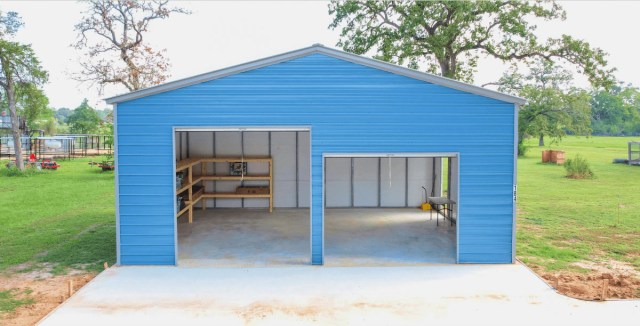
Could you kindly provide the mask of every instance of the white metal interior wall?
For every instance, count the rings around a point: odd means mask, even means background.
[[[459,202],[458,193],[459,185],[458,187],[459,181],[458,182],[459,172],[459,157],[451,157],[450,160],[451,162],[449,166],[450,179],[450,183],[448,192],[449,198],[453,199],[454,201]],[[457,219],[457,205],[453,213]]]
[[[430,195],[433,188],[433,195],[441,196],[442,164],[442,158],[398,157],[391,158],[381,157],[364,157],[344,158],[326,158],[325,206],[329,208],[348,207],[417,207],[422,203],[423,193],[423,186],[427,189]]]
[[[295,207],[308,208],[310,195],[310,143],[309,132],[301,131],[201,131],[177,131],[176,136],[176,158],[197,157],[232,156],[273,156],[274,207],[283,208],[291,208]],[[268,207],[268,201],[264,199],[207,199],[206,207],[249,208]],[[240,183],[236,181],[204,181],[205,192],[233,192]],[[268,174],[268,165],[264,163],[247,163],[247,174]],[[207,173],[228,174],[229,168],[228,164],[222,163],[209,163],[207,167]],[[267,181],[243,181],[243,185],[267,185]],[[200,171],[197,167],[193,175],[199,175]]]
[[[391,158],[379,157],[358,157],[354,158],[326,158],[326,194],[325,203],[327,208],[352,207],[417,207],[423,202],[423,185],[432,194],[440,197],[442,190],[442,170],[442,158],[398,157]],[[274,207],[285,208],[299,207],[309,208],[309,160],[310,141],[308,132],[300,131],[187,131],[178,131],[176,135],[176,158],[226,156],[272,156],[274,160]],[[269,207],[265,199],[207,199],[207,207],[246,208],[256,208]],[[205,192],[232,192],[240,183],[236,181],[205,181]],[[457,198],[457,158],[452,158],[451,171],[451,198]],[[248,174],[268,174],[268,166],[262,163],[248,163]],[[223,163],[208,163],[207,173],[228,174],[228,165]],[[244,181],[243,185],[266,185],[266,181]],[[200,169],[194,169],[194,175],[199,175]]]

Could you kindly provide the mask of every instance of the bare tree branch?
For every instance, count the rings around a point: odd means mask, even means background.
[[[189,14],[187,10],[180,8],[168,8],[168,0],[141,0],[137,1],[123,0],[90,0],[84,18],[74,27],[78,33],[78,41],[72,46],[84,51],[86,55],[80,62],[82,71],[72,76],[76,80],[89,83],[93,86],[98,86],[101,93],[105,86],[115,84],[123,86],[130,91],[136,90],[161,83],[167,79],[169,63],[163,54],[164,50],[156,51],[144,42],[144,35],[148,30],[151,21],[168,18],[173,13]]]

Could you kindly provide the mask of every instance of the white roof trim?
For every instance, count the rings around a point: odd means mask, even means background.
[[[240,73],[318,53],[362,65],[434,84],[502,101],[517,104],[526,104],[525,99],[474,85],[435,75],[365,57],[316,44],[312,46],[280,54],[234,66],[162,84],[105,99],[107,104],[114,104],[181,88]]]

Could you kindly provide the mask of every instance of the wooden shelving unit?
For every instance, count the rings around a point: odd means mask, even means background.
[[[188,212],[189,223],[192,223],[193,217],[193,206],[202,199],[211,198],[269,198],[269,212],[273,211],[273,162],[271,157],[196,157],[179,161],[176,165],[176,172],[186,171],[186,180],[181,187],[176,190],[177,195],[188,192],[185,202],[185,207],[177,212],[176,219]],[[194,192],[193,187],[203,181],[269,181],[269,194],[245,194],[225,192],[208,193],[202,188],[198,191]],[[268,163],[269,167],[269,173],[265,175],[245,175],[241,176],[231,175],[207,175],[207,163],[229,163],[231,162],[257,162]],[[198,164],[200,167],[200,176],[194,177],[193,170]],[[201,208],[206,209],[204,200]]]

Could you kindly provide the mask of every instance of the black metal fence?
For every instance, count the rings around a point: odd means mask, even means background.
[[[66,134],[47,137],[21,137],[21,147],[23,150],[23,156],[27,157],[34,153],[39,158],[44,158],[69,159],[80,157],[111,154],[113,153],[113,147],[112,136],[108,135],[90,135]],[[0,137],[0,159],[5,158],[15,158],[15,146],[13,142],[13,137],[9,135]]]

